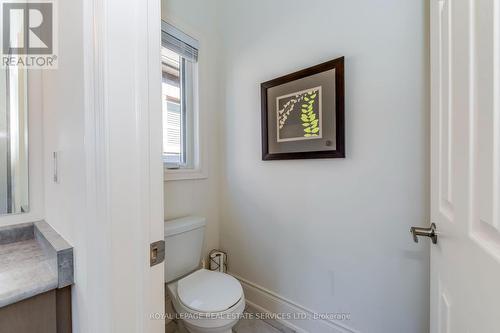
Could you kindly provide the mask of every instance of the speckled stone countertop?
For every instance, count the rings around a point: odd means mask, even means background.
[[[22,224],[4,227],[0,228],[0,308],[51,290],[73,284],[73,248],[45,222],[39,222]]]

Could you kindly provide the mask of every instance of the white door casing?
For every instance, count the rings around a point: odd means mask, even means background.
[[[500,333],[500,120],[500,0],[430,0],[431,4],[431,220],[438,226],[438,243],[431,246],[431,280],[430,333]]]

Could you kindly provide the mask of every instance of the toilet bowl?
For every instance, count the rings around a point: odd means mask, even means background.
[[[201,259],[205,225],[205,219],[200,217],[186,217],[165,222],[165,281],[167,285],[167,291],[171,299],[174,310],[185,328],[191,333],[231,333],[233,327],[241,317],[245,307],[245,300],[242,286],[237,279],[227,274],[199,268]]]
[[[201,269],[180,280],[167,285],[169,295],[171,299],[178,318],[182,320],[184,325],[189,332],[194,333],[228,333],[232,332],[232,328],[240,318],[245,308],[245,301],[242,288],[238,280],[231,276],[223,273],[210,271]]]

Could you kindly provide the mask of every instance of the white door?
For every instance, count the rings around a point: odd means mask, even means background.
[[[161,333],[165,331],[164,310],[164,267],[162,261],[162,246],[164,225],[163,194],[161,85],[161,27],[160,0],[85,0],[83,4],[83,30],[85,45],[86,156],[88,168],[89,208],[93,230],[88,234],[93,237],[88,239],[90,257],[88,266],[94,270],[87,275],[84,285],[90,291],[83,295],[92,301],[86,309],[76,311],[87,311],[86,320],[80,327],[79,332]],[[157,255],[151,255],[150,246],[153,242],[157,244]]]
[[[500,5],[500,0],[430,0],[431,14],[431,219],[437,226],[438,239],[435,245],[431,243],[431,286],[430,333],[500,333]]]

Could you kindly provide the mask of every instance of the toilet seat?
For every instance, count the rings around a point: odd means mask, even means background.
[[[178,281],[177,286],[177,294],[180,302],[187,308],[195,312],[202,313],[216,313],[223,312],[235,306],[241,299],[243,295],[243,290],[238,280],[227,274],[201,269]]]
[[[167,285],[167,289],[172,301],[173,308],[177,314],[180,314],[183,323],[191,333],[227,333],[232,332],[231,329],[241,317],[245,308],[245,298],[239,281],[226,274],[216,272],[212,272],[226,277],[223,281],[228,281],[228,277],[231,282],[228,285],[235,281],[241,289],[239,298],[234,305],[227,305],[233,301],[224,302],[224,307],[228,307],[227,309],[219,312],[205,312],[199,311],[185,305],[179,296],[179,284],[186,286],[186,281],[195,281],[191,279],[186,280],[182,283],[180,283],[183,279],[173,282]],[[204,287],[209,288],[207,282],[199,284],[195,283],[195,287],[200,288]],[[186,276],[185,279],[200,271],[196,271],[190,275]],[[230,293],[235,297],[238,293]],[[185,302],[188,302],[186,296],[184,295]],[[199,280],[208,281],[204,278]],[[185,290],[182,291],[185,295]]]

